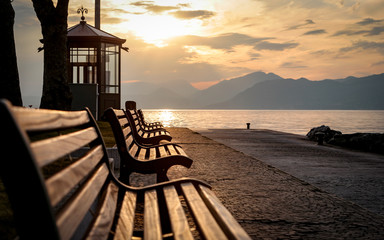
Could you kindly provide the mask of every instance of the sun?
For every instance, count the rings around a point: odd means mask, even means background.
[[[186,35],[197,35],[202,33],[204,28],[205,20],[197,18],[181,18],[174,15],[175,11],[182,10],[191,10],[196,9],[191,6],[197,4],[185,4],[181,6],[173,1],[175,0],[158,0],[137,2],[138,6],[134,6],[131,2],[119,0],[112,0],[111,2],[105,3],[103,6],[107,9],[112,9],[119,5],[119,10],[116,10],[104,12],[105,18],[101,20],[103,26],[110,30],[111,32],[122,33],[130,33],[144,40],[146,43],[153,44],[159,47],[166,46],[167,44],[167,40],[176,37]],[[145,8],[152,5],[158,8],[164,7],[168,7],[171,9],[157,12]]]
[[[173,17],[165,15],[159,15],[157,16],[142,16],[137,20],[141,23],[137,25],[139,26],[134,26],[132,30],[137,36],[145,40],[146,42],[151,43],[158,45],[164,44],[165,40],[173,37],[185,35],[189,34],[194,31],[190,30],[191,24],[186,21],[178,20]]]
[[[166,41],[171,38],[179,36],[187,35],[196,34],[200,31],[200,25],[198,22],[191,20],[181,20],[177,19],[172,16],[164,15],[142,15],[134,16],[130,15],[126,17],[129,19],[121,23],[116,27],[120,33],[126,31],[132,32],[136,36],[144,40],[146,43],[153,44],[159,47],[162,47],[167,45]]]

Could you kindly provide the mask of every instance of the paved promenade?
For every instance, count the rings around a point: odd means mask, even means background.
[[[253,239],[384,239],[384,217],[341,198],[304,180],[297,178],[303,175],[313,176],[317,174],[319,180],[323,174],[325,180],[328,171],[319,165],[328,165],[327,159],[333,155],[345,158],[341,150],[326,146],[318,146],[295,135],[261,130],[223,130],[205,131],[199,130],[201,134],[185,128],[169,128],[174,142],[179,143],[194,162],[191,168],[175,167],[168,172],[171,179],[188,176],[204,180],[212,185],[213,190]],[[298,160],[315,157],[323,156],[315,165],[310,168],[310,172],[305,174]],[[280,170],[284,165],[303,173],[295,178],[293,172],[288,173],[287,169]],[[336,188],[341,189],[345,186],[350,187],[356,183],[346,183],[342,181]],[[283,163],[276,168],[272,166],[271,158]],[[350,171],[356,171],[354,163],[350,162]],[[346,158],[353,158],[357,152],[351,152]],[[377,162],[372,160],[371,165],[380,166]],[[383,185],[381,181],[381,188],[377,191],[382,191]]]

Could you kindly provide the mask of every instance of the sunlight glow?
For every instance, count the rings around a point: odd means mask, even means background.
[[[159,118],[159,119],[155,121],[159,121],[165,126],[169,126],[172,121],[173,121],[175,117],[172,111],[170,110],[161,110],[158,116]]]
[[[115,26],[118,30],[122,32],[128,30],[132,32],[137,36],[142,39],[147,43],[153,44],[159,47],[167,46],[166,40],[174,37],[186,35],[195,33],[199,28],[199,23],[196,22],[196,20],[191,21],[181,20],[175,19],[174,17],[165,15],[140,15],[136,16],[129,16],[129,21],[125,21]]]

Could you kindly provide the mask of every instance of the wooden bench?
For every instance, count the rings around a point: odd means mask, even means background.
[[[135,110],[137,109],[137,111],[142,120],[143,125],[151,127],[155,126],[157,128],[162,128],[164,127],[161,122],[146,122],[144,118],[144,115],[141,109],[138,109],[136,108],[136,104],[137,105],[135,101],[126,101],[125,104],[125,109],[126,111],[131,110]]]
[[[14,107],[6,100],[0,100],[1,127],[1,136],[4,141],[0,146],[2,157],[0,164],[0,174],[12,206],[18,235],[22,239],[142,239],[191,239],[195,238],[218,239],[250,239],[247,234],[204,182],[191,179],[176,180],[143,187],[131,187],[119,181],[111,171],[105,145],[98,127],[89,110],[70,112],[50,110],[42,110]],[[72,153],[83,146],[89,146],[89,151],[78,159],[67,159]]]
[[[129,183],[129,178],[132,172],[147,173],[157,173],[157,182],[168,181],[167,172],[169,168],[175,165],[181,165],[189,168],[193,162],[183,150],[181,146],[172,143],[157,145],[144,145],[142,144],[144,140],[149,140],[136,135],[132,122],[123,110],[118,109],[108,108],[103,114],[110,124],[114,134],[117,147],[120,157],[121,166],[120,173],[120,177],[124,182]],[[152,142],[144,142],[148,144]]]
[[[152,140],[150,144],[159,144],[160,140],[171,141],[172,137],[168,131],[167,131],[163,128],[151,129],[151,130],[143,126],[139,117],[137,110],[131,110],[126,110],[125,112],[128,118],[132,124],[132,128],[133,128],[135,133],[134,134],[139,138]]]
[[[144,113],[143,113],[142,109],[137,109],[138,116],[139,116],[143,125],[147,127],[151,127],[156,129],[157,128],[164,128],[163,124],[160,122],[147,122],[144,117]]]

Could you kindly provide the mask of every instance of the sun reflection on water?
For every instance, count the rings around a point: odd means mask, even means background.
[[[384,110],[289,110],[184,110],[164,109],[160,110],[149,109],[143,110],[146,121],[151,122],[160,121],[164,127],[184,127],[194,129],[233,129],[235,128],[246,129],[246,123],[251,123],[251,129],[268,129],[298,134],[305,135],[311,128],[323,125],[327,125],[334,129],[344,133],[367,132],[371,132],[384,133]]]
[[[175,117],[172,111],[170,110],[164,109],[166,110],[160,110],[160,111],[157,116],[158,118],[157,122],[158,121],[160,121],[165,127],[170,126],[172,122],[175,118]]]

